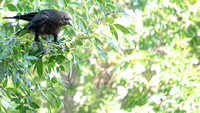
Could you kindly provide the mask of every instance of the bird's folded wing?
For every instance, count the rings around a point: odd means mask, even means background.
[[[47,15],[42,14],[38,13],[38,14],[34,16],[34,18],[24,27],[27,29],[36,29],[42,26],[49,18]]]

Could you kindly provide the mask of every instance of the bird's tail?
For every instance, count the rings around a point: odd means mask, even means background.
[[[39,12],[33,12],[31,13],[27,13],[29,14],[22,15],[11,17],[3,17],[3,19],[17,19],[29,21]]]
[[[3,17],[3,19],[16,19],[18,18],[12,17]]]

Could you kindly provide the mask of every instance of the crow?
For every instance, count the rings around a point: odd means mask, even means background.
[[[43,36],[52,35],[54,36],[54,41],[57,42],[57,38],[59,33],[61,29],[64,25],[69,25],[73,27],[72,19],[72,15],[71,17],[70,13],[63,11],[59,11],[51,9],[46,9],[39,12],[34,12],[23,15],[16,16],[12,17],[5,17],[2,19],[17,19],[29,21],[29,23],[23,28],[16,33],[16,35],[19,35],[20,32],[26,29],[28,30],[28,33],[32,33],[36,35],[35,36],[34,41],[41,47],[38,42],[39,35]]]

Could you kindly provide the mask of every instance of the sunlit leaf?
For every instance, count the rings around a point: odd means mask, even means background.
[[[122,25],[118,24],[114,24],[114,26],[122,32],[126,34],[127,33],[131,34],[130,33],[130,32],[127,28]]]
[[[102,0],[96,0],[101,4],[102,4]]]
[[[16,5],[10,4],[8,4],[7,7],[10,11],[18,11],[18,9],[14,6]]]
[[[97,45],[103,45],[103,43],[97,38],[95,38],[95,41]]]
[[[80,5],[80,3],[78,2],[70,2],[69,5]]]
[[[111,4],[107,4],[106,7],[107,8],[113,9],[114,11],[115,7]]]
[[[17,7],[20,11],[21,13],[23,10],[23,9],[20,4],[17,4]]]
[[[116,40],[118,40],[118,35],[114,27],[112,26],[114,25],[109,25],[111,33],[115,36]]]
[[[5,88],[6,87],[8,82],[8,78],[6,78],[3,83],[3,86],[1,87]]]
[[[119,5],[117,3],[115,6],[115,10],[113,11],[118,12],[119,10]]]
[[[117,47],[118,48],[115,43],[111,41],[112,46],[114,47],[115,51],[117,51]]]
[[[87,29],[86,23],[83,21],[84,20],[80,18],[81,21],[84,28],[85,29]]]
[[[0,34],[5,36],[6,34],[1,30],[0,29]]]
[[[68,89],[66,89],[69,94],[72,95],[73,95],[72,92]]]
[[[70,3],[71,0],[63,0],[67,3]]]
[[[6,88],[6,90],[14,93],[18,95],[22,95],[17,91],[17,89],[11,87],[7,87],[9,88]]]
[[[115,19],[111,17],[109,18],[106,17],[106,20],[109,24],[113,24],[114,20]]]
[[[95,46],[97,50],[98,51],[99,51],[102,57],[108,60],[108,56],[102,51],[104,50],[101,50],[101,47],[100,49],[96,43]]]
[[[15,109],[15,108],[12,104],[12,103],[5,99],[1,99],[5,101],[3,102],[7,102],[9,106],[13,109]]]
[[[7,57],[8,53],[7,50],[4,50],[4,51],[0,53],[0,60],[1,60]]]

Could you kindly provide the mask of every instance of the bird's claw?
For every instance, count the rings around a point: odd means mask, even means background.
[[[59,47],[61,49],[65,48],[65,44],[63,43],[59,43],[58,41]]]
[[[39,47],[40,49],[44,51],[45,54],[47,52],[46,49],[41,46],[37,40],[36,43]]]

